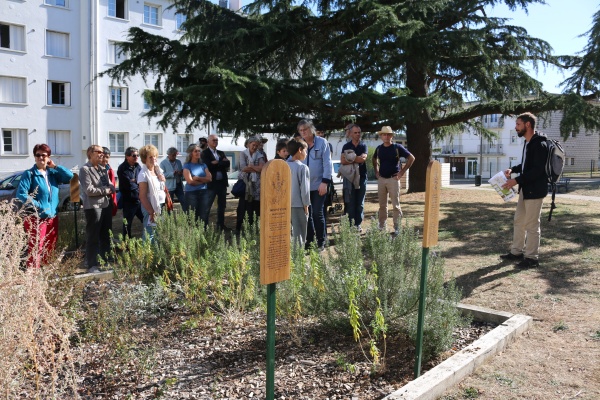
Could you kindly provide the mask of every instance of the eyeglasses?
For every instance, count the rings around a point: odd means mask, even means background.
[[[47,158],[48,156],[48,154],[42,154],[39,153],[35,154],[35,157],[40,158]]]
[[[135,158],[139,157],[139,154],[131,154],[130,157],[135,157]]]

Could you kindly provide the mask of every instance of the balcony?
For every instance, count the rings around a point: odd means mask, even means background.
[[[491,144],[487,144],[483,145],[483,152],[481,149],[481,145],[477,145],[477,153],[486,154],[495,154],[499,155],[504,154],[503,149],[503,144],[495,144],[489,145]]]

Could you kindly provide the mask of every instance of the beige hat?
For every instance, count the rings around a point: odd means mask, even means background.
[[[394,133],[391,127],[392,126],[383,126],[381,130],[377,132],[379,135],[384,134],[390,134],[394,135]]]

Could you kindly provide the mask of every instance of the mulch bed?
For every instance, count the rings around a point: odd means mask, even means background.
[[[108,345],[81,343],[76,350],[78,357],[79,391],[83,399],[147,399],[161,397],[171,399],[238,399],[265,398],[266,342],[266,318],[263,312],[223,315],[205,318],[194,316],[181,309],[171,311],[168,315],[146,320],[133,330],[135,345],[115,339]],[[309,318],[296,322],[293,326],[277,320],[276,350],[275,399],[381,399],[412,379],[414,363],[414,345],[406,335],[388,335],[384,371],[371,374],[371,366],[350,333],[322,327]],[[475,323],[469,327],[455,329],[456,340],[451,350],[423,366],[423,372],[431,368],[491,330],[494,325]],[[120,347],[120,357],[108,359],[109,350],[115,350],[114,346]],[[98,285],[114,285],[106,281]]]

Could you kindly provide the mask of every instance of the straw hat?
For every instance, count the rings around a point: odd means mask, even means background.
[[[379,135],[384,134],[390,134],[394,135],[394,133],[391,127],[392,126],[383,126],[381,130],[377,132]]]

